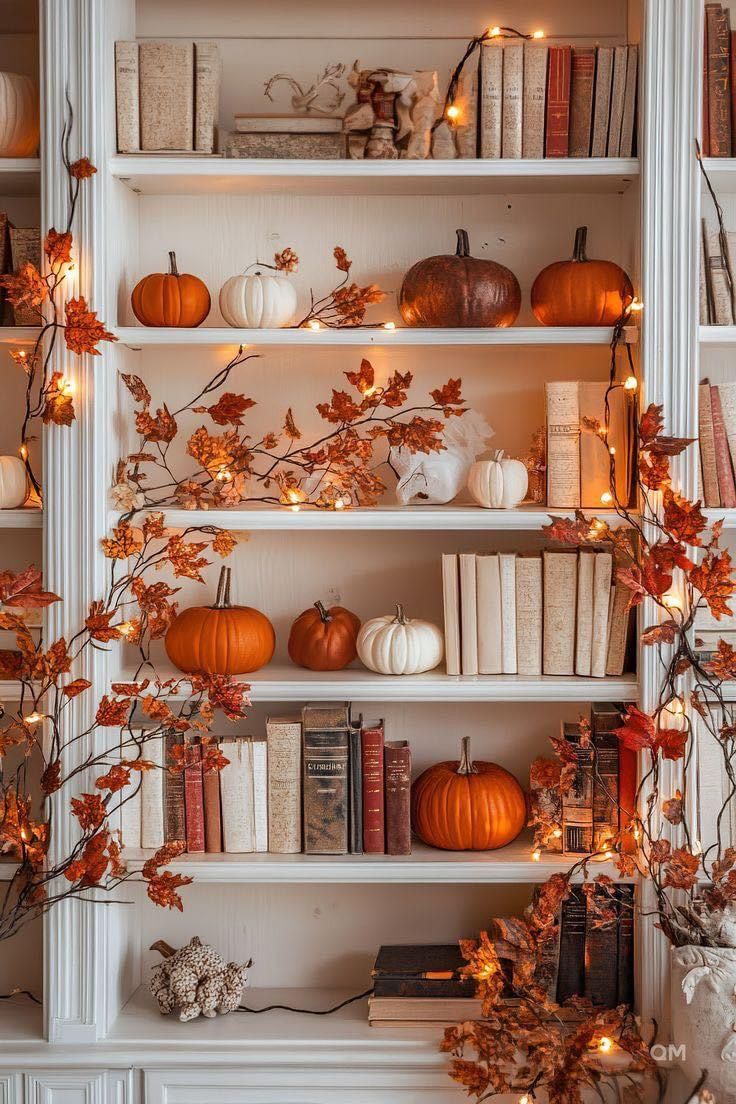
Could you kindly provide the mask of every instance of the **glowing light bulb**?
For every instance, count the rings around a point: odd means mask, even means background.
[[[499,26],[495,26],[490,28],[488,32],[489,37],[498,37],[501,33],[501,29]]]
[[[626,391],[633,392],[637,390],[638,386],[638,381],[636,377],[631,374],[625,381],[623,386]]]
[[[563,833],[561,828],[557,827],[552,832],[552,838],[558,839],[562,837]]]
[[[28,456],[28,448],[24,442],[19,448],[18,452],[20,457],[23,461],[27,460]]]
[[[614,857],[614,852],[610,850],[606,850],[603,854],[603,859],[610,862]]]
[[[532,861],[537,862],[541,861],[541,851],[538,849],[536,849],[531,852],[531,857]]]
[[[296,504],[289,506],[289,508],[292,512],[299,512],[301,507],[297,504]]]
[[[632,301],[629,306],[629,311],[637,313],[642,311],[644,308],[644,304],[638,297],[634,297]]]
[[[29,725],[34,725],[39,723],[45,719],[45,715],[42,713],[34,711],[24,717],[25,723]]]
[[[532,39],[543,39],[545,36],[545,32],[539,28],[532,33]]]
[[[390,331],[394,331],[397,327],[393,321],[386,321],[383,325],[384,330]]]
[[[61,378],[58,382],[57,386],[59,391],[63,394],[69,396],[73,394],[75,389],[74,381],[66,378]]]
[[[608,505],[612,504],[613,500],[613,495],[608,491],[601,493],[600,500],[603,505]]]
[[[682,612],[682,606],[678,596],[672,593],[665,593],[662,597],[662,603],[668,610]]]
[[[456,104],[452,104],[447,107],[446,114],[447,118],[451,121],[455,121],[461,116],[461,110]]]
[[[519,1097],[518,1104],[531,1104],[530,1098],[527,1093]]]
[[[232,474],[229,469],[225,468],[221,468],[217,473],[215,479],[222,482],[229,481],[232,479]]]
[[[309,321],[308,326],[312,331],[316,332],[321,329],[321,324],[318,319],[313,319]]]
[[[26,843],[30,843],[32,839],[32,832],[27,825],[23,825],[20,830],[20,834],[22,842]]]
[[[603,1053],[609,1053],[613,1048],[613,1040],[608,1037],[603,1036],[600,1040],[598,1045],[598,1049]]]
[[[615,446],[610,446],[609,449],[609,454],[613,456],[616,454],[616,450]]]
[[[334,502],[334,510],[340,510],[344,509],[345,505],[345,501],[341,498],[337,498]]]
[[[122,636],[127,637],[131,635],[135,630],[135,626],[133,622],[128,621],[121,623],[117,626],[118,630]]]

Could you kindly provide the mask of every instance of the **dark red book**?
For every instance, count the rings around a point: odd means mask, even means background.
[[[190,744],[187,749],[187,765],[184,772],[184,791],[187,851],[191,853],[204,852],[205,848],[203,786],[203,778],[201,760],[201,747],[197,744]]]
[[[575,158],[590,156],[594,88],[596,61],[596,47],[575,47],[572,52],[571,69],[570,112],[568,156]]]
[[[210,769],[202,772],[205,849],[208,853],[222,853],[222,831],[220,785],[220,772],[216,769]]]
[[[706,4],[706,27],[708,50],[708,106],[710,145],[710,156],[715,157],[731,157],[731,101],[730,78],[730,28],[728,11],[723,10],[721,4]]]
[[[363,785],[362,789],[363,803],[363,851],[368,854],[385,854],[384,771],[384,726],[382,720],[364,728],[361,735],[362,767]]]
[[[411,751],[407,741],[390,741],[385,744],[384,756],[385,762],[385,812],[386,834],[386,853],[390,855],[411,855],[410,798],[411,782]]]
[[[710,157],[710,149],[708,75],[708,44],[707,21],[704,28],[703,43],[703,64],[702,87],[702,118],[701,151],[703,157]]]
[[[568,46],[550,46],[549,51],[546,116],[545,157],[568,157],[569,141],[570,101],[572,48]]]

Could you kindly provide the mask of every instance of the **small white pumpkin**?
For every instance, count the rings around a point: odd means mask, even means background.
[[[492,509],[511,509],[520,504],[526,495],[528,488],[528,472],[523,462],[505,457],[503,450],[495,452],[490,460],[474,462],[470,469],[468,480],[468,488],[474,500],[482,507]]]
[[[12,73],[0,72],[0,157],[15,158],[32,157],[37,152],[39,140],[39,106],[36,88],[32,80],[27,76]]]
[[[0,509],[14,509],[22,506],[26,499],[28,491],[28,480],[25,465],[18,457],[10,455],[0,457]]]
[[[234,276],[227,280],[220,291],[219,298],[220,309],[224,319],[231,326],[237,328],[273,328],[288,325],[295,317],[297,302],[296,290],[285,276],[257,273]]]
[[[444,649],[444,639],[441,630],[434,624],[420,620],[411,620],[405,617],[402,605],[397,605],[396,615],[388,615],[372,619],[364,623],[359,632],[357,640],[358,655],[366,667],[380,674],[397,675],[411,675],[434,669],[442,660]]]

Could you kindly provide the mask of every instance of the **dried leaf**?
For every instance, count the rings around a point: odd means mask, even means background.
[[[80,296],[67,301],[65,308],[66,323],[65,330],[65,340],[68,348],[79,355],[87,354],[99,355],[98,345],[100,341],[117,341],[116,336],[106,330],[103,324],[98,320],[95,312],[89,310],[85,298]]]
[[[97,172],[96,167],[91,163],[87,157],[82,157],[69,166],[69,172],[72,177],[78,180],[83,180],[88,178]]]
[[[128,390],[136,402],[140,402],[147,406],[151,403],[151,396],[147,388],[141,379],[137,375],[121,373],[121,377]]]

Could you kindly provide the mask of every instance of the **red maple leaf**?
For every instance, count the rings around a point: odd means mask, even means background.
[[[116,337],[105,329],[104,325],[98,320],[95,312],[89,310],[86,300],[81,296],[67,301],[65,308],[66,323],[65,330],[65,340],[68,348],[79,355],[85,354],[100,355],[97,346],[100,341],[117,341]]]
[[[221,396],[216,404],[209,407],[197,407],[193,408],[195,412],[209,412],[211,418],[219,425],[231,424],[237,426],[242,425],[242,417],[246,411],[256,405],[255,401],[240,394],[225,392]]]
[[[664,527],[672,537],[676,541],[695,546],[700,544],[700,534],[707,528],[707,522],[701,511],[699,502],[691,502],[683,496],[669,488],[665,488],[663,495],[664,517]]]
[[[178,874],[173,874],[166,870],[163,874],[157,874],[147,880],[147,895],[152,902],[161,907],[175,908],[183,912],[183,906],[181,898],[177,890],[182,887],[192,882],[192,878]]]
[[[656,738],[657,726],[653,717],[645,713],[633,705],[627,705],[622,726],[616,729],[614,733],[623,745],[631,750],[652,749]]]
[[[83,830],[96,829],[102,822],[106,815],[106,809],[102,799],[99,794],[83,794],[78,798],[71,798],[71,805],[73,814],[78,820]]]

